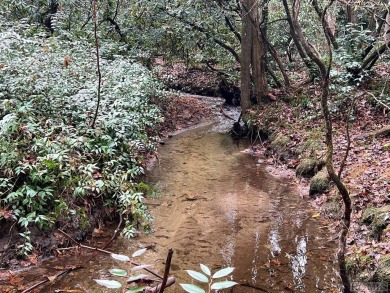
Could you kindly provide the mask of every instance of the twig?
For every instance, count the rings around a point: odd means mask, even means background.
[[[373,94],[369,92],[364,92],[370,95],[380,104],[389,110],[390,110],[390,107],[389,106],[385,104],[381,101]]]
[[[75,244],[78,246],[80,246],[80,243],[78,242],[65,232],[63,230],[59,229],[58,230],[58,231],[68,238],[70,240]]]
[[[220,108],[220,112],[227,118],[234,121],[236,120],[224,112],[223,107],[221,104]]]
[[[341,178],[342,172],[345,166],[345,164],[349,154],[351,142],[349,129],[350,117],[351,113],[356,101],[356,98],[354,98],[351,104],[347,114],[346,121],[346,131],[347,145],[345,153],[339,169],[338,175],[337,175],[340,180]]]
[[[111,238],[102,248],[103,249],[107,248],[118,235],[119,234],[121,230],[120,228],[122,224],[123,220],[123,216],[121,212],[120,215],[120,220],[116,229],[114,232],[113,236]]]
[[[101,96],[101,81],[102,77],[100,67],[99,46],[99,40],[97,32],[97,15],[96,0],[93,0],[93,11],[94,29],[95,45],[96,49],[96,53],[97,59],[96,59],[98,78],[98,90],[97,94],[98,96],[96,108],[93,120],[90,126],[92,128],[94,128],[96,121],[99,109]]]
[[[160,288],[159,293],[163,293],[164,291],[165,286],[166,286],[169,273],[170,269],[173,252],[173,250],[171,247],[168,252],[167,258],[166,261],[164,275],[163,280],[161,286],[161,290]]]
[[[76,246],[93,250],[106,253],[111,255],[111,252],[104,250],[115,238],[117,234],[122,223],[122,215],[120,218],[120,222],[111,239],[104,245],[102,249],[97,248],[89,247],[85,245],[81,244],[74,239],[68,234],[59,228],[58,230],[61,233],[73,242]],[[74,270],[84,267],[85,266],[77,266],[75,267],[69,268],[65,270],[64,270],[52,277],[47,277],[46,279],[39,282],[25,290],[21,293],[26,293],[31,291],[36,288],[47,283],[48,281],[52,282],[62,275],[65,275]],[[96,255],[93,255],[87,259],[84,263],[85,264],[89,262]],[[135,265],[137,264],[131,263]],[[160,279],[162,279],[161,276]]]
[[[247,283],[239,283],[240,286],[251,288],[259,291],[265,292],[269,292],[269,291],[265,289],[251,284],[246,282]]]
[[[144,290],[145,293],[159,293],[159,291],[161,287],[162,284],[160,284],[155,287],[146,287]],[[166,287],[168,287],[174,284],[175,282],[175,278],[173,277],[169,277],[166,284]]]
[[[46,279],[39,282],[28,288],[23,291],[22,292],[22,293],[26,293],[30,292],[34,289],[40,286],[46,284],[44,283],[52,282],[61,276],[69,273],[70,272],[80,268],[82,268],[85,266],[75,266],[62,271],[51,277],[46,277]]]

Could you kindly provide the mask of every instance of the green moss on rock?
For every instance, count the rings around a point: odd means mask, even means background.
[[[297,167],[296,170],[296,175],[299,176],[310,177],[314,175],[316,171],[318,163],[317,160],[316,160],[312,158],[307,158],[309,159],[303,159]]]
[[[376,238],[381,236],[379,235],[381,235],[383,231],[390,223],[390,205],[385,205],[385,206],[378,208],[369,208],[364,211],[362,218],[362,222],[370,225],[372,229],[371,236]]]
[[[375,213],[377,209],[372,207],[371,208],[367,208],[364,212],[362,216],[361,223],[371,224],[374,217]]]
[[[323,171],[319,172],[310,180],[310,187],[309,194],[312,195],[325,192],[328,189],[330,180],[329,179],[327,172]]]
[[[277,135],[271,138],[271,141],[270,148],[276,152],[281,152],[285,151],[287,147],[290,142],[290,138],[282,134],[277,134]]]
[[[374,279],[379,282],[388,282],[386,283],[390,284],[390,254],[386,254],[379,260],[379,264],[376,271],[374,275]]]
[[[346,265],[348,274],[352,276],[357,276],[359,280],[364,281],[369,281],[373,279],[375,264],[375,259],[371,255],[363,254],[360,252],[355,253],[357,254],[348,255],[346,258]]]

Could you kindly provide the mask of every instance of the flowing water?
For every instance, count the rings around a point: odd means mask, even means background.
[[[147,179],[156,185],[161,194],[159,198],[147,200],[154,218],[152,234],[143,236],[136,240],[117,240],[110,249],[118,253],[130,255],[137,249],[147,246],[151,247],[139,261],[143,263],[153,264],[153,270],[163,273],[165,260],[169,247],[174,250],[171,273],[176,279],[176,284],[168,288],[165,292],[184,292],[178,284],[192,282],[185,270],[199,270],[199,263],[205,264],[215,271],[223,267],[230,266],[235,268],[232,279],[240,284],[227,292],[337,292],[340,286],[335,259],[336,244],[333,240],[325,221],[313,216],[316,212],[297,193],[296,187],[290,179],[272,177],[266,170],[265,166],[257,163],[257,159],[248,153],[249,143],[233,141],[231,137],[223,132],[226,124],[219,121],[177,134],[167,141],[160,149],[159,161],[155,162],[148,172]],[[111,268],[124,268],[124,264],[114,260],[103,254],[95,257],[85,269],[79,270],[47,287],[41,292],[62,292],[59,290],[80,290],[67,292],[115,292],[96,285],[92,279],[107,278],[107,271]],[[55,265],[48,262],[45,266],[50,267]]]

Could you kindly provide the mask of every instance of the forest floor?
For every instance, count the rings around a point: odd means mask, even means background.
[[[350,145],[341,176],[350,193],[353,205],[352,220],[347,242],[348,246],[347,257],[349,271],[357,280],[365,282],[376,281],[390,281],[390,143],[390,116],[387,108],[377,103],[370,93],[377,78],[390,75],[390,67],[382,67],[376,77],[352,94],[357,98],[342,98],[335,96],[331,97],[330,102],[333,117],[334,141],[334,163],[337,173],[344,159],[349,143]],[[271,93],[275,101],[263,103],[253,108],[250,114],[249,123],[253,126],[251,135],[254,142],[253,153],[260,157],[259,162],[268,164],[268,171],[277,176],[287,176],[296,181],[301,196],[308,199],[319,212],[315,216],[326,225],[331,225],[336,235],[340,229],[343,207],[341,198],[333,184],[318,189],[315,185],[316,179],[329,181],[322,167],[326,152],[324,124],[320,101],[321,89],[319,85],[310,85],[289,93],[279,90],[272,90]],[[186,86],[178,84],[177,88],[191,88],[192,74],[186,76],[182,67],[173,67],[169,70],[165,70],[165,76]],[[347,112],[351,112],[350,119],[346,124]],[[349,132],[349,142],[346,133],[347,123]],[[264,134],[269,138],[262,141]],[[211,80],[207,77],[199,80]],[[175,80],[175,75],[181,77]]]

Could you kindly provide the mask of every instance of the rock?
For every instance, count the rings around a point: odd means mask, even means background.
[[[379,264],[376,271],[374,275],[374,279],[379,282],[384,283],[390,284],[390,254],[385,254],[387,255],[382,256],[379,261]]]
[[[299,164],[296,169],[296,175],[298,176],[309,177],[314,176],[316,172],[317,162],[316,160],[312,158],[307,158],[309,159],[303,159]]]
[[[390,223],[390,205],[385,205],[385,206],[378,208],[367,208],[364,212],[362,216],[362,222],[370,225],[372,229],[371,234],[371,236],[376,238],[380,237],[382,233]]]
[[[322,193],[328,190],[330,180],[326,171],[319,171],[310,181],[310,186],[309,193],[310,195],[314,195],[320,193]]]
[[[271,142],[270,147],[271,149],[278,153],[282,152],[286,150],[288,145],[290,142],[290,138],[282,134],[277,134],[277,135],[271,138]]]

